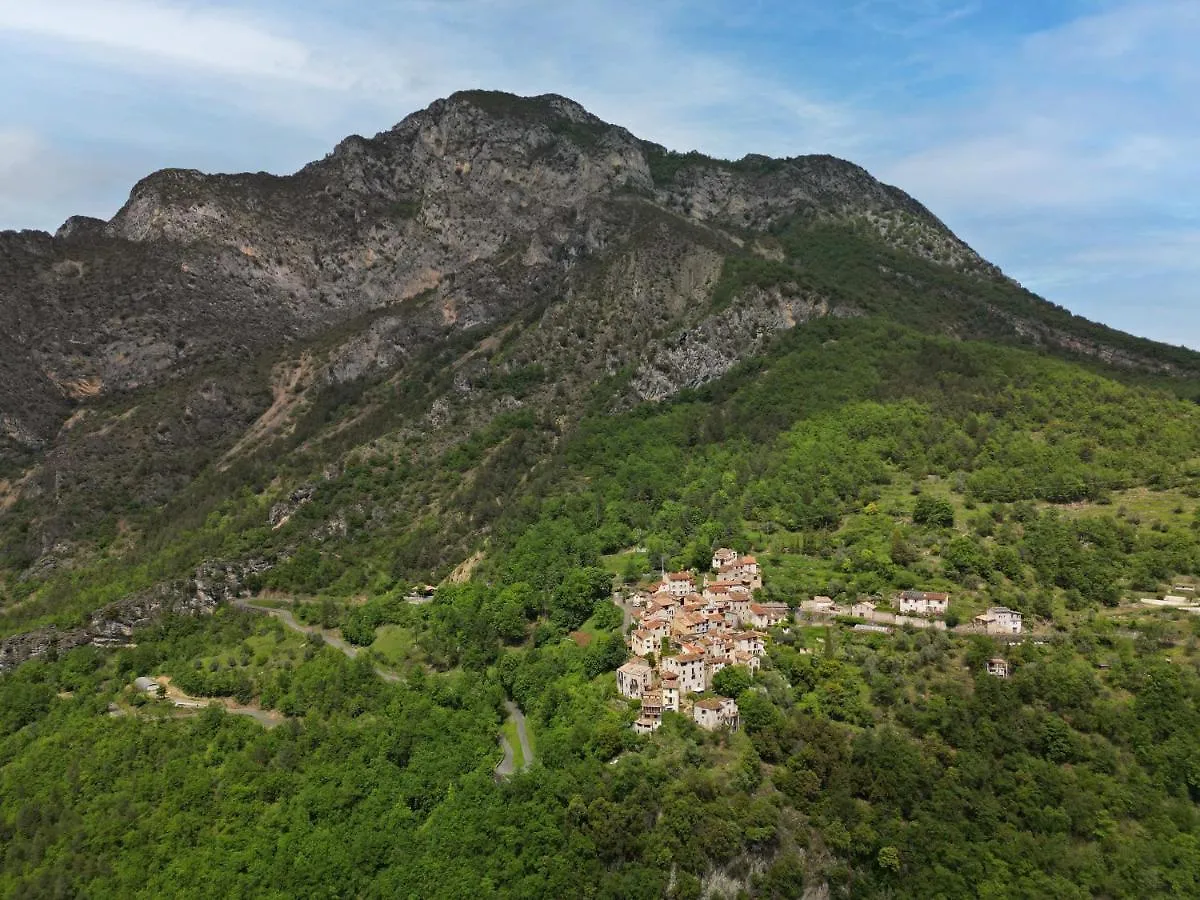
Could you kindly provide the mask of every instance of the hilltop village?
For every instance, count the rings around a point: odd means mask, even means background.
[[[712,573],[698,577],[690,572],[664,572],[653,591],[639,591],[630,600],[636,612],[627,638],[632,657],[615,672],[620,696],[641,702],[640,715],[632,727],[639,733],[648,734],[660,728],[664,711],[684,713],[706,730],[739,728],[739,709],[734,699],[713,694],[713,676],[728,666],[741,666],[756,673],[766,652],[767,629],[792,624],[793,612],[787,604],[757,602],[754,594],[763,587],[761,568],[756,558],[723,547],[713,552]],[[871,599],[844,606],[823,595],[801,602],[798,610],[813,622],[841,617],[865,620],[852,625],[855,630],[889,633],[896,624],[945,630],[950,596],[942,592],[906,590],[894,596],[897,613],[881,608]],[[958,630],[1008,637],[1023,633],[1022,613],[1004,607],[991,607]],[[1008,677],[1010,667],[1003,659],[992,659],[986,671],[998,677]]]
[[[755,603],[753,592],[763,587],[760,567],[756,559],[722,547],[712,558],[713,579],[706,575],[699,585],[691,572],[665,573],[655,591],[635,595],[636,625],[628,637],[633,657],[617,670],[617,688],[623,697],[641,700],[641,716],[633,725],[639,733],[649,733],[660,727],[664,710],[689,714],[703,729],[739,728],[739,710],[732,698],[710,696],[714,675],[729,665],[741,665],[754,673],[765,653],[765,629],[790,620],[791,612],[787,605]]]

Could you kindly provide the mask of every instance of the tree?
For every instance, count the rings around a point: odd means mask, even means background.
[[[913,520],[916,524],[939,528],[952,528],[954,524],[954,509],[952,504],[947,500],[923,494],[916,499],[913,514]]]
[[[752,686],[753,678],[751,673],[745,666],[727,666],[714,674],[712,680],[713,691],[727,697],[736,698]]]
[[[898,849],[893,846],[885,846],[880,849],[877,858],[878,865],[883,869],[894,874],[899,872],[901,867],[900,855]]]
[[[566,630],[576,629],[591,616],[595,609],[597,600],[607,597],[612,587],[612,576],[606,571],[597,567],[576,568],[567,573],[562,582],[554,591],[551,606],[551,618],[554,623]]]
[[[918,553],[908,540],[901,529],[897,528],[891,532],[889,555],[893,563],[899,566],[906,566],[916,561],[919,557]]]

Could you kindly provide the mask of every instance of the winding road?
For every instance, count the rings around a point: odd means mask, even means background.
[[[528,741],[525,718],[520,709],[512,700],[505,701],[505,706],[510,719],[514,721],[523,755],[522,771],[528,770],[533,762],[533,754]],[[497,776],[501,778],[510,776],[515,772],[514,759],[514,752],[506,736],[501,732],[500,740],[504,753],[503,759],[497,766],[495,772]]]
[[[311,636],[320,636],[326,644],[338,650],[351,659],[356,658],[361,649],[348,643],[336,632],[316,626],[308,626],[298,622],[290,610],[257,605],[243,599],[236,599],[231,602],[234,607],[247,611],[262,613],[280,620],[285,626],[295,631]],[[396,683],[401,680],[400,675],[392,671],[376,666],[373,671],[386,682]]]
[[[291,630],[311,636],[319,635],[330,646],[340,651],[350,658],[357,657],[361,649],[348,643],[338,633],[315,626],[308,626],[299,622],[290,610],[259,605],[244,599],[232,600],[232,606],[245,611],[261,613],[276,618]],[[522,771],[528,770],[534,761],[533,752],[528,739],[525,716],[513,701],[507,699],[505,706],[509,717],[515,724],[523,756]],[[505,755],[495,770],[496,776],[501,778],[511,776],[515,770],[513,749],[502,732],[499,738]],[[401,680],[398,674],[377,666],[374,670],[379,677],[388,682],[395,683]]]

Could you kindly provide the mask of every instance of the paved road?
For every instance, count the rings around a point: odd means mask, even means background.
[[[348,643],[336,632],[315,626],[308,626],[298,622],[290,610],[256,605],[246,600],[238,599],[231,602],[233,606],[245,610],[263,613],[278,619],[287,627],[295,631],[311,636],[318,635],[322,637],[326,644],[340,651],[350,658],[356,658],[361,649]],[[397,673],[377,666],[374,670],[379,677],[388,682],[395,683],[401,680]]]
[[[514,771],[514,752],[512,747],[506,736],[501,731],[500,740],[504,755],[502,761],[496,766],[495,773],[498,778],[505,778],[511,776]]]
[[[513,701],[506,701],[505,706],[510,718],[515,722],[518,737],[523,755],[523,762],[522,771],[528,770],[533,762],[533,754],[528,741],[525,718],[518,706]],[[504,754],[504,758],[497,766],[495,772],[498,777],[506,777],[511,775],[515,772],[514,759],[514,752],[506,736],[501,732],[500,739]]]
[[[624,635],[628,633],[629,627],[633,619],[633,614],[634,608],[630,599],[616,600],[612,601],[622,610],[623,617],[621,633]]]

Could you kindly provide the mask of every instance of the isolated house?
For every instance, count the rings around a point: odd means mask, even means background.
[[[931,616],[938,617],[945,616],[948,610],[949,594],[937,592],[913,591],[902,591],[898,596],[900,613],[921,616]]]
[[[1023,618],[1021,613],[1005,607],[992,607],[974,619],[976,627],[988,634],[995,635],[1020,634],[1022,630],[1022,622]]]
[[[621,695],[628,698],[641,698],[652,682],[653,670],[645,659],[636,658],[630,660],[617,669],[616,675],[618,690]]]
[[[811,601],[803,601],[800,608],[805,612],[817,615],[833,615],[836,611],[836,606],[834,602],[829,596],[818,595],[813,597]]]
[[[736,702],[729,698],[706,698],[696,701],[693,707],[693,717],[700,727],[710,731],[725,728],[736,731],[739,726],[739,712]]]
[[[992,658],[987,661],[986,666],[986,674],[1001,678],[1008,678],[1010,673],[1010,667],[1008,662],[1001,658]]]

